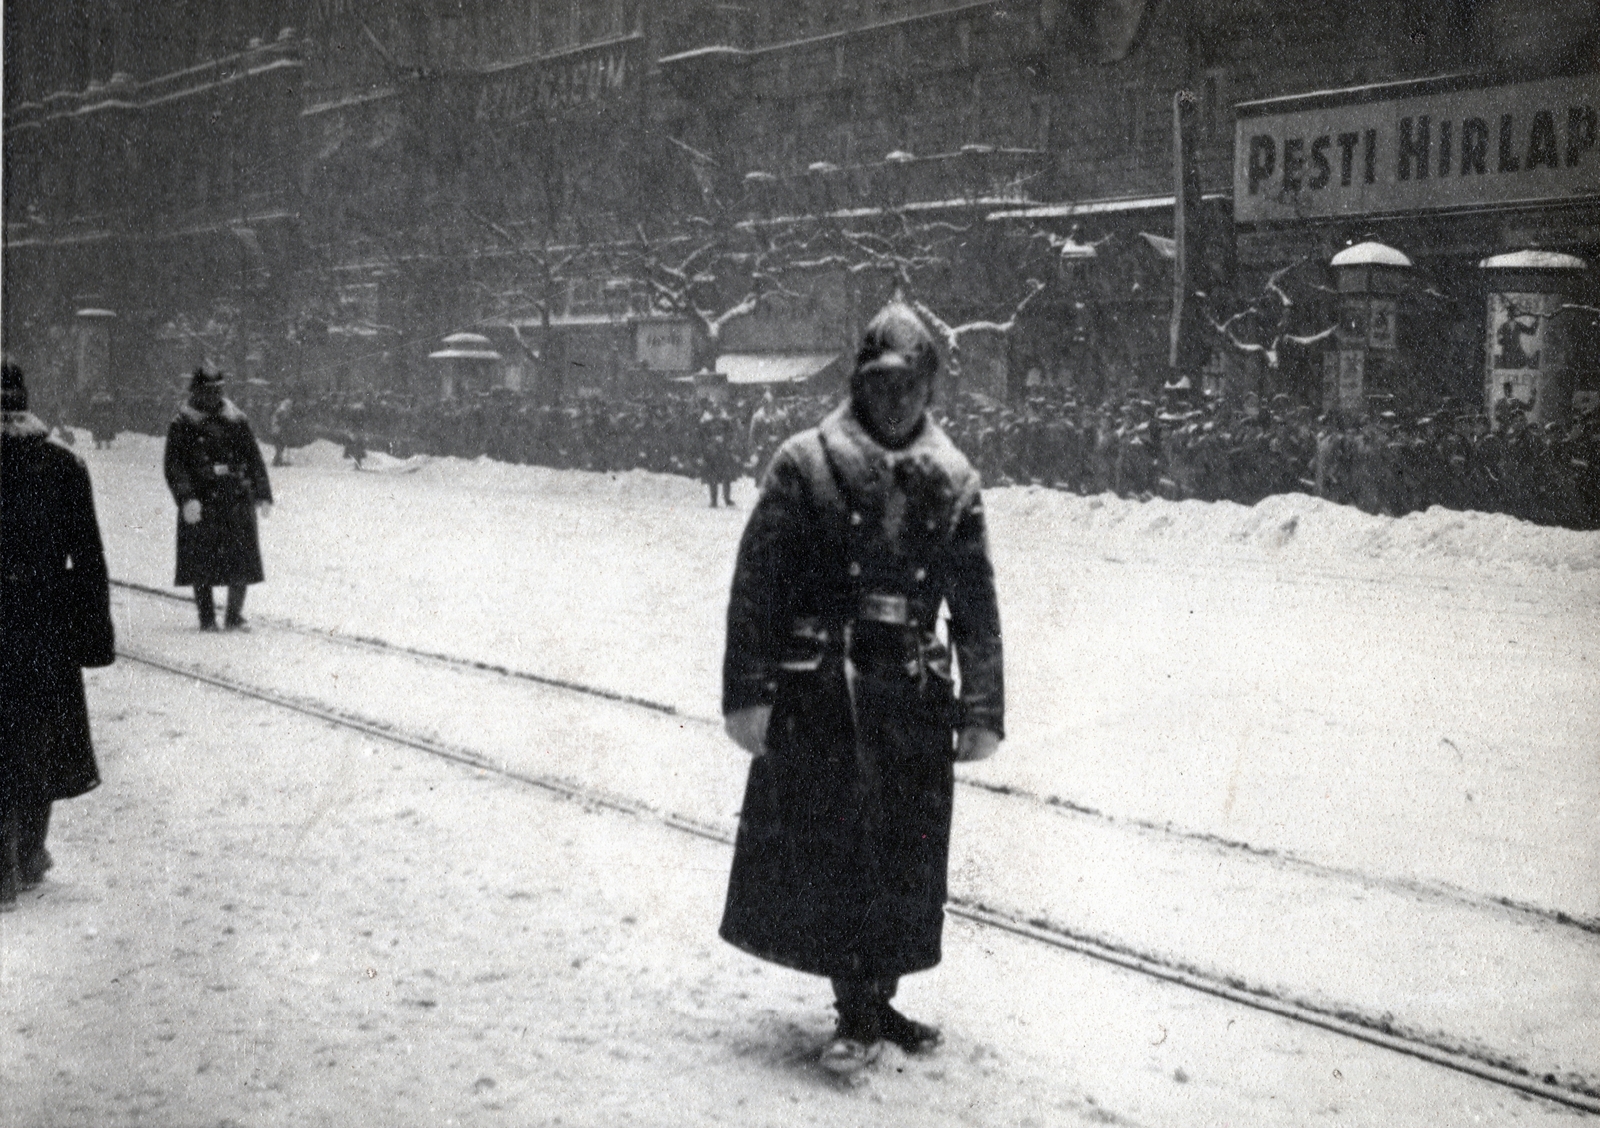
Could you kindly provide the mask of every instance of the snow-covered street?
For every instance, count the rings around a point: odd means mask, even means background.
[[[905,983],[905,1005],[947,1026],[948,1042],[931,1058],[909,1059],[891,1049],[857,1089],[837,1085],[813,1061],[832,1024],[825,983],[748,959],[714,938],[728,856],[726,848],[637,818],[583,806],[127,662],[90,675],[106,786],[58,809],[53,880],[0,922],[7,1038],[0,1042],[0,1123],[19,1128],[106,1128],[143,1125],[320,1126],[804,1124],[840,1128],[862,1125],[1301,1125],[1314,1118],[1356,1125],[1565,1123],[1581,1116],[1444,1069],[952,919],[942,967]]]
[[[1600,921],[1600,658],[1600,534],[1537,527],[1501,516],[1434,511],[1395,521],[1293,494],[1246,509],[1227,503],[1137,503],[1013,487],[987,493],[1007,648],[1009,742],[978,777],[1125,818],[1184,828],[1375,875],[1434,882]],[[374,463],[384,471],[354,474],[330,444],[317,443],[273,479],[281,503],[263,531],[269,581],[251,594],[254,611],[639,695],[705,718],[717,715],[723,611],[734,548],[755,489],[741,482],[738,510],[708,509],[696,482],[640,473],[614,476],[455,460]],[[168,586],[174,510],[160,478],[159,440],[131,435],[91,457],[112,572],[118,579]]]
[[[58,873],[3,929],[3,979],[30,1035],[0,1065],[79,1060],[7,1111],[58,1108],[55,1093],[91,1094],[60,1123],[334,1123],[343,1106],[416,1110],[396,1122],[859,1123],[861,1100],[889,1123],[1296,1123],[1335,1113],[1349,1123],[1491,1123],[1549,1110],[1466,1078],[951,920],[945,966],[908,982],[906,997],[954,1033],[934,1060],[890,1063],[859,1093],[828,1088],[802,1061],[826,1029],[825,985],[750,962],[715,939],[726,850],[626,816],[585,810],[124,662],[89,681],[106,787],[58,810]],[[994,760],[961,771],[952,880],[955,895],[1329,1010],[1342,1009],[1564,1081],[1600,1085],[1600,739],[1594,640],[1600,601],[1600,537],[1439,510],[1394,521],[1292,495],[1254,506],[1136,503],[1012,487],[987,493],[1006,632],[1010,738]],[[707,509],[697,483],[646,474],[610,476],[447,460],[373,463],[358,474],[322,443],[273,476],[279,506],[262,531],[269,581],[251,592],[252,636],[199,636],[187,606],[126,589],[115,596],[121,646],[461,745],[520,772],[559,775],[731,830],[744,763],[716,726],[723,600],[752,485],[740,484],[737,511]],[[173,509],[160,478],[158,440],[127,434],[89,460],[114,578],[169,587]],[[668,704],[670,715],[349,645],[340,638],[371,638]],[[42,1033],[44,1006],[80,1008],[83,1018]],[[86,985],[83,960],[117,980]]]

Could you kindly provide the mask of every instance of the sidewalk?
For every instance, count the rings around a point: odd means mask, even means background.
[[[933,1058],[909,1060],[891,1050],[859,1088],[841,1088],[810,1062],[830,1027],[825,984],[747,959],[715,938],[728,850],[653,822],[552,798],[546,793],[124,661],[90,675],[90,702],[106,785],[88,797],[59,805],[51,844],[58,862],[45,886],[0,920],[0,980],[7,1037],[0,1039],[0,1124],[13,1128],[137,1125],[648,1125],[1071,1124],[1297,1124],[1335,1109],[1348,1124],[1504,1123],[1565,1113],[1434,1067],[952,921],[942,968],[906,982],[906,1008],[946,1025],[950,1039]]]

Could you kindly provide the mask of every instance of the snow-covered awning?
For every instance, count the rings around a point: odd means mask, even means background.
[[[1530,249],[1491,256],[1479,261],[1479,268],[1490,269],[1571,270],[1587,270],[1588,263],[1578,256],[1545,250]]]
[[[837,354],[799,354],[777,353],[773,354],[725,353],[716,359],[716,372],[726,375],[730,385],[804,382],[822,371],[837,358]]]
[[[1148,232],[1141,232],[1141,237],[1163,258],[1169,260],[1176,260],[1176,240],[1171,238]]]
[[[497,361],[502,359],[498,353],[490,350],[447,349],[433,352],[427,355],[429,360],[474,360]]]
[[[993,212],[985,218],[989,220],[1066,218],[1090,215],[1102,215],[1170,209],[1175,206],[1175,197],[1171,195],[1131,197],[1032,205]],[[1201,197],[1205,202],[1231,198],[1225,193],[1207,193]]]
[[[1360,266],[1372,265],[1405,268],[1412,266],[1411,260],[1402,252],[1385,244],[1367,241],[1346,248],[1335,254],[1330,261],[1331,267]]]

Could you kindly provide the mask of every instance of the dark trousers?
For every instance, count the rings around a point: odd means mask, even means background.
[[[842,1017],[872,1015],[880,1005],[888,1003],[895,995],[898,985],[898,976],[879,979],[842,979],[836,978],[831,980],[836,999],[835,1008]]]
[[[216,625],[216,612],[213,592],[210,585],[197,585],[194,589],[197,609],[202,625]],[[226,623],[237,623],[242,621],[242,609],[247,591],[247,585],[229,585],[227,590]]]
[[[38,802],[9,802],[0,813],[0,904],[14,900],[20,887],[38,884],[48,866],[48,856],[44,850],[52,804],[48,801]]]

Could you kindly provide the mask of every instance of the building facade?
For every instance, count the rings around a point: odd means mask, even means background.
[[[216,4],[79,0],[6,18],[5,343],[67,400],[105,382],[125,398],[166,389],[202,355],[273,387],[438,394],[427,357],[453,331],[486,333],[521,390],[552,397],[683,375],[728,357],[821,358],[846,350],[866,316],[896,288],[923,304],[944,332],[961,386],[1000,398],[1055,382],[1091,399],[1170,382],[1169,322],[1178,281],[1197,294],[1203,375],[1230,388],[1326,400],[1354,338],[1331,259],[1346,244],[1370,240],[1396,248],[1412,263],[1395,296],[1396,347],[1375,358],[1362,393],[1470,400],[1484,392],[1504,324],[1558,324],[1573,395],[1597,394],[1590,272],[1537,276],[1556,304],[1492,303],[1511,283],[1478,263],[1531,248],[1592,265],[1600,255],[1595,0],[1454,0],[1397,11],[1347,0],[976,0],[804,0],[736,6],[683,0],[237,0]],[[1182,233],[1175,229],[1175,121],[1181,118],[1194,188]],[[83,341],[109,325],[108,363],[98,372]]]

